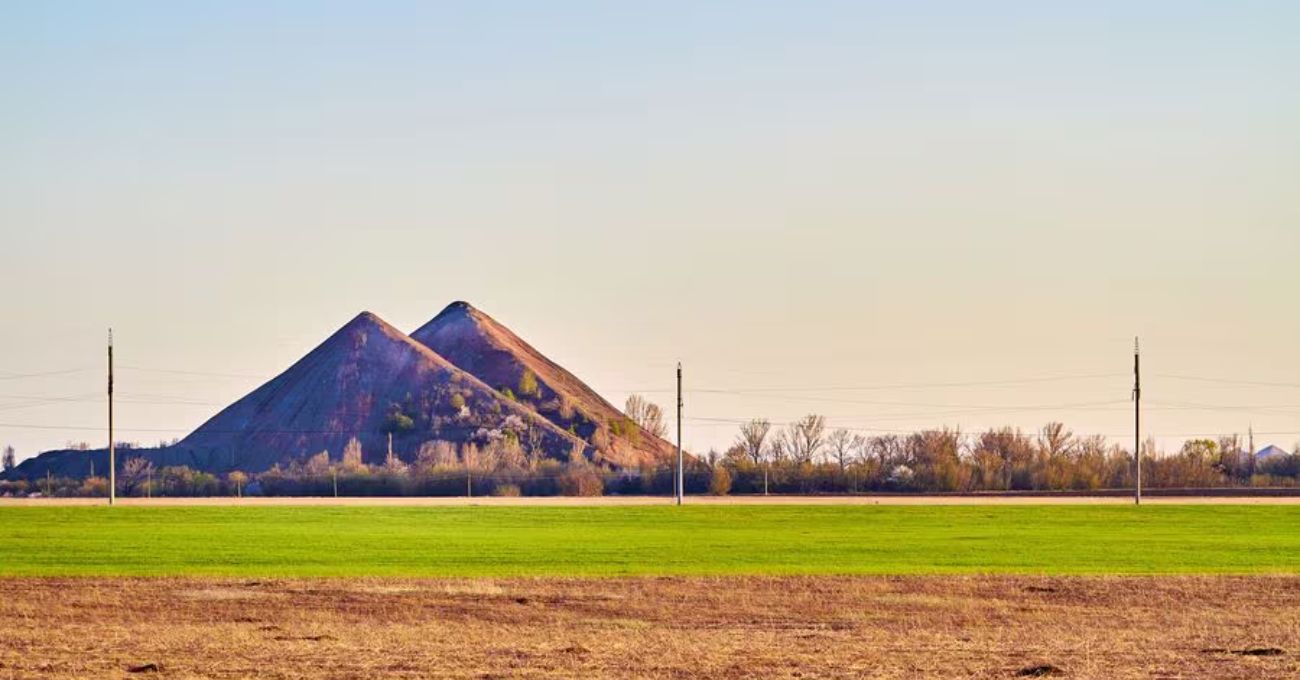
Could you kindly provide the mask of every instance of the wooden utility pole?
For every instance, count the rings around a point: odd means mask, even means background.
[[[1135,465],[1136,471],[1135,482],[1135,505],[1141,505],[1142,478],[1140,420],[1140,400],[1141,396],[1140,379],[1140,352],[1139,339],[1135,336],[1134,351],[1134,376],[1133,399],[1135,407],[1134,415],[1135,419]]]
[[[109,504],[113,505],[115,501],[116,481],[115,448],[113,414],[113,349],[112,330],[110,327],[108,339],[108,381],[107,385],[108,405],[108,425],[109,477]]]
[[[675,492],[677,505],[682,505],[684,493],[684,472],[682,442],[682,411],[683,407],[682,390],[682,365],[678,361],[676,374],[677,394],[677,463]]]
[[[1256,471],[1256,463],[1255,448],[1253,434],[1253,423],[1249,426],[1248,433],[1248,457],[1248,468],[1251,478],[1250,485],[1253,485],[1253,478]]]

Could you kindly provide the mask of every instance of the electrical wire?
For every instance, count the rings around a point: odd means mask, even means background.
[[[164,369],[125,365],[115,367],[120,370],[165,374],[194,376],[199,377],[213,377],[263,380],[270,379],[265,376],[246,373],[237,373],[202,371],[170,369]]]
[[[36,378],[72,374],[94,370],[93,368],[75,368],[33,373],[0,373],[0,381]]]
[[[1245,386],[1268,387],[1289,388],[1300,389],[1300,383],[1275,382],[1218,378],[1172,374],[1154,374],[1152,377],[1177,380]]]

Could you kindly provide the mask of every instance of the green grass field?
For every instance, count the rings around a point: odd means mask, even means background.
[[[0,575],[451,576],[593,576],[694,574],[838,574],[991,573],[1069,574],[1236,573],[1300,573],[1300,506],[987,506],[412,507],[0,507]]]

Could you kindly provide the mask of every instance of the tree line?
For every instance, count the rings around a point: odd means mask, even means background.
[[[1132,488],[1135,477],[1133,452],[1098,435],[1076,435],[1060,422],[1050,422],[1032,433],[1006,427],[971,433],[948,427],[901,434],[868,435],[827,426],[824,416],[812,414],[780,428],[761,418],[742,423],[732,446],[688,458],[684,478],[687,493],[784,494],[1095,491]],[[237,470],[219,474],[178,466],[155,467],[147,457],[126,452],[118,478],[118,493],[125,496],[200,496],[257,494],[278,496],[649,495],[672,494],[674,469],[668,464],[615,471],[594,463],[575,450],[566,461],[550,458],[520,439],[506,437],[475,443],[427,440],[407,459],[389,451],[382,463],[365,463],[360,441],[353,437],[337,457],[325,450],[254,475]],[[1300,487],[1300,451],[1258,459],[1234,436],[1186,441],[1177,452],[1159,451],[1153,439],[1143,445],[1143,484],[1152,488]],[[106,496],[108,483],[103,476],[82,479],[54,478],[0,482],[0,495]],[[627,418],[659,437],[665,430],[661,408],[634,394],[626,405]]]
[[[868,436],[843,429],[829,429],[823,416],[812,414],[779,429],[761,418],[741,424],[735,444],[721,454],[712,451],[705,457],[710,465],[721,465],[733,476],[732,491],[742,493],[810,493],[903,492],[1091,491],[1131,488],[1136,483],[1133,451],[1097,435],[1077,436],[1060,422],[1050,422],[1031,434],[1008,426],[971,433],[948,427],[908,433]],[[1239,435],[1187,440],[1177,452],[1160,451],[1152,438],[1142,446],[1142,475],[1144,487],[1159,488],[1293,487],[1300,481],[1300,446],[1294,453],[1260,460],[1244,447]]]

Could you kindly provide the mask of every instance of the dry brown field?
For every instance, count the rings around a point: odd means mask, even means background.
[[[785,577],[435,580],[363,579],[288,580],[0,578],[0,678],[254,678],[464,677],[827,678],[1289,678],[1300,677],[1300,577]]]

